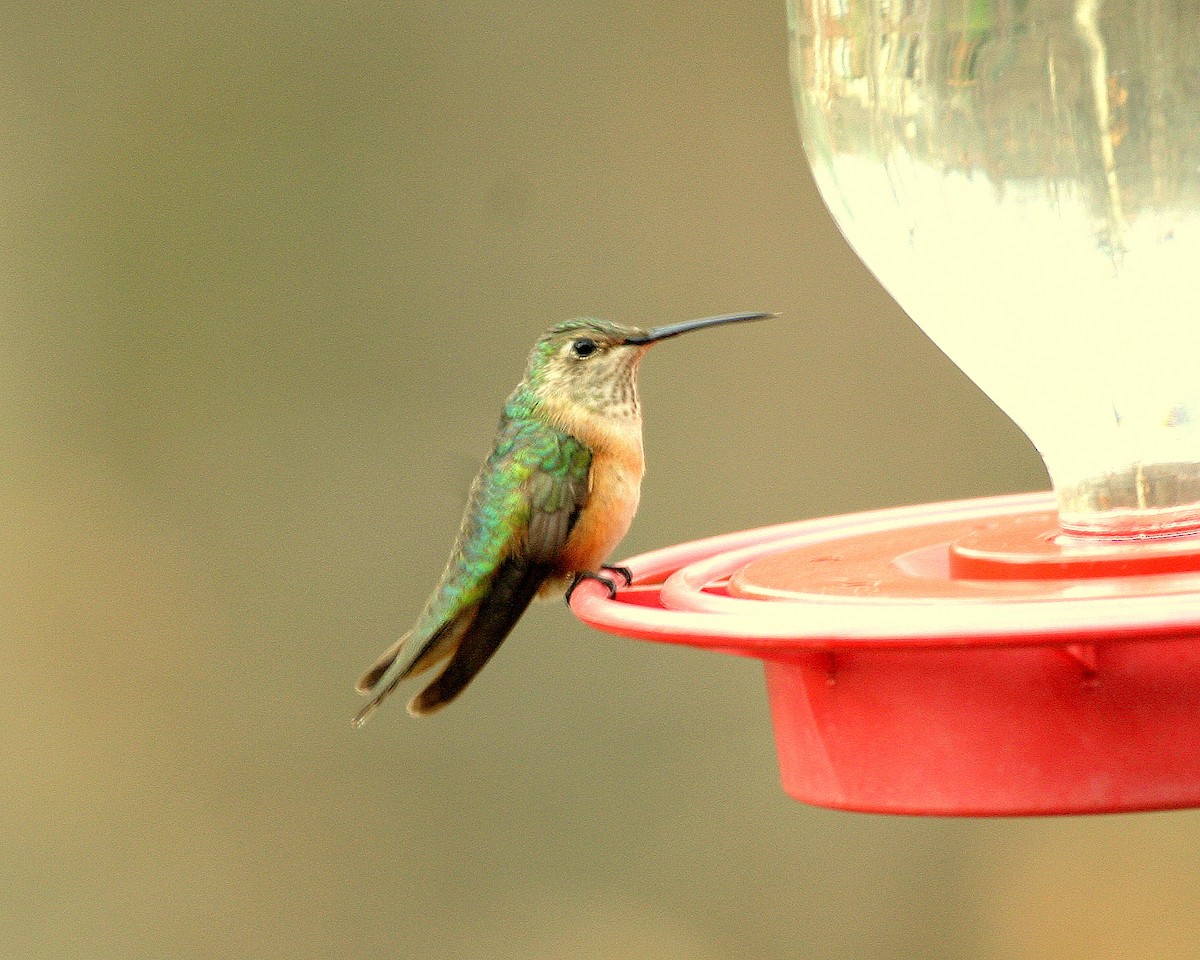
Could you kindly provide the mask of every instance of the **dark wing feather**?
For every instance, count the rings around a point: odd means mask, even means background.
[[[523,559],[509,558],[498,571],[488,595],[479,605],[470,627],[464,634],[444,670],[436,679],[411,700],[407,708],[413,716],[423,716],[433,713],[457,697],[486,664],[510,632],[529,605],[549,572],[547,565]]]
[[[553,561],[561,554],[586,500],[591,454],[571,436],[557,432],[553,443],[546,448],[538,468],[529,475],[525,488],[530,508],[523,551],[506,559],[494,577],[490,589],[477,608],[470,626],[463,632],[456,649],[442,674],[411,701],[407,709],[416,717],[431,714],[454,699],[482,669],[518,621],[547,577],[553,572]]]
[[[529,481],[530,513],[525,552],[529,557],[540,561],[553,562],[562,552],[587,498],[590,461],[590,455],[582,465],[564,464],[555,472],[541,471],[531,476]],[[564,456],[570,455],[571,451],[563,451]]]

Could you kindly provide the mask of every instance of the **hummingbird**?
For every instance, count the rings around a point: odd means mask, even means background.
[[[639,503],[644,458],[637,372],[644,354],[653,344],[694,330],[773,317],[772,313],[738,313],[687,321],[646,330],[599,319],[573,319],[551,327],[537,341],[528,359],[524,377],[505,402],[493,450],[472,484],[460,530],[443,573],[412,629],[381,655],[356,683],[357,692],[373,697],[352,721],[359,728],[400,683],[447,661],[440,674],[411,700],[407,710],[416,717],[431,714],[455,699],[486,664],[536,596],[546,598],[566,588],[566,600],[582,579],[599,580],[615,597],[617,576],[628,586],[633,580],[629,569],[604,563],[630,526]]]

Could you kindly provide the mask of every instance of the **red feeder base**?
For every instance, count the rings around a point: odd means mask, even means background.
[[[888,510],[782,525],[673,547],[629,560],[636,582],[611,601],[601,585],[584,583],[573,595],[572,607],[583,621],[609,632],[754,656],[763,660],[784,788],[794,797],[815,805],[871,812],[973,816],[1117,812],[1200,806],[1200,538],[1097,544],[1058,537],[1051,497],[1037,494]]]

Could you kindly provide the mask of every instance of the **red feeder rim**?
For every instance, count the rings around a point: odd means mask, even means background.
[[[1094,543],[1059,535],[1052,495],[1036,493],[892,509],[778,525],[675,546],[626,560],[635,582],[610,601],[602,584],[582,583],[571,599],[577,617],[596,628],[625,636],[703,647],[763,659],[784,787],[797,798],[817,805],[864,811],[953,815],[996,815],[1107,812],[1200,806],[1200,537]]]

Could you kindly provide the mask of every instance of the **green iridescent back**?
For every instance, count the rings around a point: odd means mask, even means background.
[[[493,450],[473,485],[459,534],[442,578],[419,619],[410,642],[414,650],[445,621],[484,599],[496,570],[512,552],[524,545],[535,513],[559,515],[565,511],[573,515],[579,508],[580,490],[585,490],[592,457],[590,450],[577,439],[533,416],[533,397],[519,388],[507,403]]]

